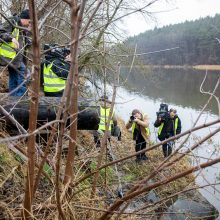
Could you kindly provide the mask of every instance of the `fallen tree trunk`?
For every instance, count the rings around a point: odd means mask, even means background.
[[[30,101],[29,97],[23,97],[20,101],[19,99],[20,97],[11,96],[4,98],[3,97],[4,94],[0,94],[0,105],[22,125],[24,129],[28,129],[29,117],[29,107]],[[79,130],[97,130],[99,122],[99,107],[95,105],[94,101],[90,99],[85,99],[81,98],[78,102],[78,110],[79,108],[77,128]],[[56,113],[60,105],[60,97],[40,97],[39,103],[38,114],[37,122],[39,127],[43,125],[56,119]],[[12,130],[17,129],[15,125],[13,125],[9,117],[5,115],[1,110],[0,113],[0,119],[3,124],[4,122],[7,128]],[[68,119],[67,125],[69,125],[69,121]]]

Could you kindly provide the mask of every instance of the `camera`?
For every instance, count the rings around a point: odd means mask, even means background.
[[[61,48],[58,44],[53,44],[53,43],[51,44],[44,44],[44,48],[43,49],[47,51],[46,54],[47,55],[51,57],[55,57],[64,59],[69,53],[70,55],[70,48],[64,47]]]
[[[168,106],[167,104],[162,103],[161,102],[160,107],[158,112],[156,112],[157,117],[160,118],[161,118],[162,121],[164,121],[168,120],[169,117]]]
[[[132,121],[136,118],[133,116],[134,115],[130,116],[130,120]]]

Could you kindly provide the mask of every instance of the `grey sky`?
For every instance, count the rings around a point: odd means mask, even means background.
[[[155,27],[161,27],[165,25],[172,24],[180,23],[189,20],[194,20],[199,18],[209,16],[207,15],[213,16],[217,13],[220,13],[220,0],[172,0],[168,3],[162,0],[152,6],[149,10],[151,12],[159,12],[154,14],[156,21],[153,21],[149,19],[145,19],[142,15],[133,15],[128,18],[124,22],[124,29],[126,29],[128,35],[131,36],[136,35],[147,30],[152,29]]]

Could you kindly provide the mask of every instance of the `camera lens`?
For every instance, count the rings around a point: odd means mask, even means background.
[[[130,120],[134,121],[133,120],[136,118],[134,116],[130,116]]]

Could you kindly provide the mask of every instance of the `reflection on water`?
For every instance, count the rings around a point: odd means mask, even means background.
[[[157,100],[153,101],[147,97],[142,96],[142,97],[134,93],[130,93],[123,89],[119,89],[118,93],[117,102],[123,104],[117,104],[116,108],[116,112],[124,121],[128,121],[132,109],[137,108],[147,113],[150,119],[150,124],[151,136],[152,140],[156,141],[156,132],[153,126],[154,121],[156,118],[156,114],[155,114],[159,107],[160,101]],[[195,156],[194,165],[205,162],[210,158],[214,159],[215,158],[220,156],[219,149],[219,135],[215,135],[212,139],[213,140],[200,145],[196,152],[194,152]],[[210,183],[219,183],[219,181],[216,177],[220,175],[220,163],[213,166],[201,171],[201,172],[196,179],[196,183],[201,186],[206,185]],[[190,108],[183,108],[172,103],[172,107],[175,107],[177,110],[182,122],[183,130],[184,131],[188,130],[196,119],[199,113],[199,112],[194,109]],[[212,204],[220,211],[220,185],[214,187],[207,187],[200,192],[208,199],[208,201]],[[203,136],[208,134],[211,131],[216,128],[216,125],[208,129],[205,129],[195,132],[191,137],[186,146],[187,147],[191,146]],[[199,121],[199,125],[203,124],[204,122],[213,121],[217,116],[205,113]],[[213,146],[217,146],[214,152]],[[170,107],[171,107],[171,103],[168,103]],[[180,141],[184,139],[181,137]]]
[[[199,90],[200,85],[203,80],[206,71],[195,70],[189,69],[169,69],[157,68],[151,69],[147,68],[140,70],[140,68],[134,69],[128,76],[128,69],[124,68],[123,67],[121,76],[128,79],[125,86],[128,90],[134,89],[140,92],[141,90],[143,95],[155,100],[159,99],[163,102],[168,103],[174,103],[183,107],[188,107],[199,110],[206,103],[208,96],[200,93]],[[208,74],[207,79],[204,85],[204,91],[213,91],[218,78],[220,72],[210,71]],[[209,104],[208,108],[212,113],[217,114],[217,104],[213,101]],[[218,97],[220,94],[220,88],[218,88],[216,92]]]

